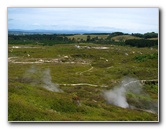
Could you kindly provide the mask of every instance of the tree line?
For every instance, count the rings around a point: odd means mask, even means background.
[[[53,34],[32,34],[34,35],[30,34],[32,35],[9,35],[8,38],[9,44],[33,44],[31,43],[36,44],[48,45],[50,46],[56,44],[69,43],[73,43],[73,41],[65,36],[71,36],[69,35],[63,35],[59,34],[61,35]]]
[[[90,43],[105,44],[123,45],[127,45],[139,47],[149,47],[153,46],[158,45],[158,40],[146,40],[149,38],[157,38],[158,36],[158,34],[153,32],[149,33],[142,34],[138,33],[133,33],[131,34],[119,32],[115,32],[111,33],[97,33],[88,34],[86,39],[80,39],[79,37],[79,40],[74,38],[74,37],[72,39],[67,37],[68,36],[73,36],[75,35],[73,34],[33,34],[19,35],[9,34],[8,37],[9,44],[35,44],[48,45],[50,46],[56,44],[61,44],[74,43],[78,43],[82,42],[83,43],[87,43],[92,42]],[[131,35],[142,38],[143,39],[132,39],[124,41],[114,42],[116,41],[112,40],[112,37],[116,36],[120,36],[118,35]],[[107,38],[100,38],[98,37],[99,36],[104,34],[108,34]],[[96,35],[96,37],[91,38],[93,37],[90,35]]]

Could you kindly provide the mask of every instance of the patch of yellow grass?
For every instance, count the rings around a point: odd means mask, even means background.
[[[135,36],[129,35],[118,35],[120,36],[116,36],[111,39],[118,42],[121,41],[119,42],[124,42],[129,39],[142,39],[140,38]]]

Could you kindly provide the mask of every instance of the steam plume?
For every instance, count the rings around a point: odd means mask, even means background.
[[[124,80],[123,78],[123,82],[122,80],[119,86],[115,87],[112,89],[104,92],[104,97],[107,101],[110,105],[111,104],[124,108],[128,108],[129,106],[128,101],[127,103],[126,93],[129,91],[133,93],[138,94],[141,92],[141,83],[139,82],[140,81],[133,78],[125,78]]]
[[[43,84],[41,85],[48,90],[55,92],[62,92],[64,91],[60,89],[58,84],[54,84],[52,81],[52,78],[50,74],[50,69],[47,69],[43,70],[37,67],[33,66],[31,66],[31,68],[27,70],[25,74],[24,73],[24,78],[25,80],[29,80],[31,83],[31,84],[35,85],[39,85]]]
[[[50,69],[45,69],[47,70],[43,71],[43,79],[44,87],[49,90],[55,92],[63,92],[59,87],[59,85],[57,84],[52,83],[52,78],[50,74]]]
[[[129,78],[124,78],[119,85],[110,90],[106,91],[103,92],[105,100],[106,98],[107,103],[111,104],[124,108],[129,108],[138,109],[146,111],[153,113],[157,113],[158,111],[158,102],[151,99],[147,93],[146,95],[144,91],[143,93],[142,85],[140,81],[136,79],[127,77]],[[127,93],[133,94],[133,97],[129,100],[134,102],[134,105],[130,105],[127,100]],[[147,99],[142,99],[138,97],[146,98]]]
[[[126,93],[126,89],[123,87],[115,87],[114,89],[107,91],[104,92],[104,96],[108,103],[111,104],[124,108],[127,108],[129,105],[127,102],[125,94]]]

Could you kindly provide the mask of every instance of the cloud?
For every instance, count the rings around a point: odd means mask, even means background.
[[[35,23],[31,25],[35,26],[40,26],[40,24],[38,23]]]
[[[108,30],[112,30],[112,28],[116,28],[119,30],[130,30],[130,32],[136,31],[139,32],[146,32],[151,31],[158,32],[158,8],[9,8],[8,11],[8,16],[9,20],[7,21],[12,21],[14,17],[17,21],[18,22],[14,21],[9,26],[9,28],[22,29],[34,29],[38,27],[38,29],[75,29],[79,30],[83,28],[87,30],[90,29]],[[20,27],[21,28],[16,28],[16,27]]]

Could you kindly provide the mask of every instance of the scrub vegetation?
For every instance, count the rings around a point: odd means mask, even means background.
[[[158,49],[156,44],[149,47],[133,47],[129,45],[119,45],[118,43],[125,44],[125,41],[119,42],[115,41],[118,35],[123,33],[114,33],[111,35],[107,34],[97,35],[98,38],[93,41],[92,39],[96,37],[96,34],[81,35],[78,40],[79,35],[68,35],[52,36],[52,39],[47,39],[51,36],[43,35],[39,35],[35,40],[34,35],[9,35],[8,54],[8,120],[11,121],[158,121],[159,117],[158,116],[158,89]],[[131,106],[125,107],[126,108],[108,102],[105,98],[103,93],[106,91],[112,90],[119,86],[124,77],[131,78],[135,78],[140,81],[143,80],[140,95],[130,90],[125,90],[126,103]],[[156,36],[148,37],[148,34],[143,35],[133,34],[128,38],[139,36],[138,41],[140,38],[147,40]],[[126,41],[126,36],[120,36],[125,38]],[[39,38],[43,36],[43,40]]]

